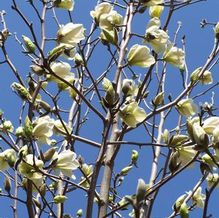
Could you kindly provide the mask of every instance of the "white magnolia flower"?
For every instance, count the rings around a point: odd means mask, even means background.
[[[204,126],[202,126],[206,133],[212,135],[214,130],[215,130],[215,128],[219,126],[219,117],[215,116],[211,116],[213,117],[210,117],[205,120],[204,119],[203,125]]]
[[[155,18],[152,18],[148,21],[147,28],[148,29],[151,27],[157,26],[155,27],[159,28],[161,27],[161,22],[159,18],[157,17],[153,17]]]
[[[123,107],[120,112],[119,115],[124,123],[129,126],[135,128],[137,124],[143,121],[146,117],[147,116],[146,113],[143,108],[139,107],[137,103],[138,102],[131,102]]]
[[[155,59],[154,58],[150,53],[150,49],[146,46],[141,45],[137,44],[136,44],[131,47],[127,56],[128,57],[128,61],[129,65],[133,65],[143,67],[149,67],[155,63]]]
[[[16,158],[16,154],[14,150],[12,149],[6,149],[6,150],[0,153],[0,170],[7,170],[10,166],[10,165],[14,163]]]
[[[70,83],[72,83],[73,82],[75,78],[74,73],[71,72],[71,68],[70,64],[69,64],[65,62],[52,62],[50,66],[53,73],[57,75],[57,76]],[[69,86],[64,82],[62,81],[58,78],[52,75],[49,75],[48,79],[53,81],[55,82],[63,89],[67,88]]]
[[[147,2],[142,4],[145,6],[153,6],[158,5],[164,3],[164,1],[162,0],[150,0],[146,1]]]
[[[60,120],[55,120],[54,125],[54,133],[62,135],[67,135],[66,130],[68,131],[68,134],[71,134],[72,128],[67,124],[63,121],[62,123]],[[64,123],[64,127],[63,125]]]
[[[206,179],[207,184],[210,189],[217,181],[218,183],[219,177],[219,175],[216,173],[211,174],[213,173],[209,173]],[[216,187],[218,188],[219,186],[219,182]]]
[[[213,81],[212,75],[210,71],[207,70],[203,72],[201,76],[200,75],[200,74],[202,67],[200,67],[198,68],[191,73],[190,78],[192,82],[195,82],[199,80],[202,84],[211,84]]]
[[[57,42],[60,44],[65,44],[74,46],[82,40],[85,39],[84,32],[85,30],[82,24],[78,24],[68,23],[68,24],[61,26],[57,33]]]
[[[42,160],[37,159],[33,154],[29,154],[24,157],[24,160],[26,161],[21,161],[21,162],[18,166],[18,168],[19,172],[25,176],[27,178],[31,180],[33,180],[38,183],[42,180],[43,176],[40,172],[37,171],[37,168],[41,170],[42,170],[44,164]]]
[[[198,207],[203,208],[204,208],[205,198],[206,198],[205,194],[202,193],[202,187],[199,187],[195,192],[192,197],[192,200]]]
[[[113,30],[113,27],[121,24],[122,22],[122,17],[119,13],[114,10],[113,10],[108,13],[106,13],[100,16],[99,25],[100,28],[102,29],[109,30],[107,31]]]
[[[197,153],[197,151],[193,149],[195,148],[192,146],[185,146],[187,147],[179,146],[181,147],[177,147],[178,155],[179,155],[178,157],[178,161],[181,165],[182,166],[186,165],[189,162],[194,158]]]
[[[33,136],[41,143],[45,143],[50,144],[50,138],[53,134],[54,120],[52,119],[48,116],[43,116],[45,117],[40,117],[35,120],[33,124],[34,126],[32,133]]]
[[[159,53],[163,53],[165,51],[168,41],[169,37],[167,33],[164,31],[160,29],[155,25],[150,27],[146,30],[145,37],[147,42],[150,43],[150,44],[153,49],[157,54]]]
[[[55,0],[54,2],[54,6],[60,8],[66,9],[67,10],[72,11],[74,7],[74,0]]]
[[[164,53],[163,57],[164,61],[166,61],[168,63],[172,64],[172,65],[177,67],[181,69],[183,69],[185,64],[185,52],[180,48],[175,47],[171,45],[169,45]]]
[[[197,107],[191,98],[187,98],[189,99],[183,99],[179,101],[177,105],[177,109],[180,114],[188,117],[194,115],[197,111]]]
[[[101,16],[105,14],[109,14],[112,10],[113,8],[111,4],[106,2],[99,4],[95,7],[95,10],[90,12],[91,17],[94,19],[97,24],[99,24],[100,18]]]
[[[64,175],[72,178],[75,179],[75,176],[71,172],[79,167],[79,163],[77,159],[76,158],[76,154],[70,150],[64,150],[66,151],[62,151],[60,154],[56,153],[53,156],[53,160],[57,160],[54,167],[55,170],[60,170]]]
[[[122,92],[127,96],[136,96],[138,91],[138,88],[134,81],[130,79],[124,79],[122,82]]]

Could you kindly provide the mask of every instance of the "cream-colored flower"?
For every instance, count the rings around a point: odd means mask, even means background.
[[[219,126],[217,126],[213,131],[213,141],[214,143],[218,143],[219,141]]]
[[[188,117],[194,115],[197,111],[197,107],[196,105],[191,98],[187,98],[189,99],[183,99],[179,101],[177,105],[177,109],[180,114]]]
[[[159,29],[161,26],[161,22],[159,18],[157,17],[153,17],[155,18],[151,18],[148,22],[147,25],[147,29],[151,28],[149,27],[154,27],[155,26]]]
[[[134,128],[136,127],[138,123],[143,122],[147,115],[143,108],[139,107],[137,103],[138,102],[131,102],[123,107],[120,112],[119,115],[124,123],[129,126]]]
[[[172,64],[172,65],[177,67],[181,69],[183,69],[185,64],[185,52],[180,48],[175,47],[171,45],[168,45],[163,55],[163,59],[168,63]]]
[[[108,13],[106,13],[100,16],[99,25],[100,28],[102,29],[109,30],[107,31],[113,30],[114,27],[121,24],[122,22],[122,17],[119,13],[114,10],[113,10]]]
[[[167,33],[159,28],[159,27],[155,25],[150,27],[146,30],[145,37],[147,42],[150,43],[151,46],[156,53],[163,53],[165,51],[168,41],[169,37]]]
[[[10,120],[4,120],[2,124],[0,126],[0,131],[7,132],[13,132],[14,128],[13,125]]]
[[[59,153],[55,153],[53,156],[53,160],[57,160],[54,167],[55,170],[59,170],[66,176],[70,177],[74,179],[76,177],[71,172],[79,167],[79,163],[77,159],[76,158],[76,154],[70,150],[65,150],[58,154]]]
[[[194,71],[191,73],[190,78],[192,82],[197,82],[198,80],[203,84],[211,84],[213,81],[212,75],[210,71],[207,71],[209,70],[203,72],[201,77],[200,74],[202,67],[200,67],[198,68]]]
[[[64,135],[71,134],[72,128],[67,124],[63,121],[62,123],[60,120],[55,120],[54,125],[54,133],[61,135]],[[63,125],[64,123],[64,127]],[[66,131],[67,129],[67,133]]]
[[[72,11],[74,7],[74,0],[55,0],[54,2],[54,6],[60,8],[66,9],[67,10]]]
[[[44,164],[42,160],[37,159],[33,154],[29,154],[24,157],[24,161],[20,161],[22,162],[18,165],[18,171],[22,174],[27,178],[31,180],[35,180],[37,182],[41,181],[43,177],[43,175],[37,170],[42,170]]]
[[[211,174],[213,173],[209,173],[206,179],[207,184],[210,189],[217,181],[218,183],[219,177],[219,175],[216,173]],[[219,186],[219,182],[216,187],[218,188]]]
[[[131,47],[127,56],[128,58],[128,63],[129,65],[133,65],[143,67],[149,67],[155,63],[155,59],[154,58],[150,53],[150,49],[146,46],[141,45],[137,44],[136,44]]]
[[[164,9],[164,6],[161,6],[157,5],[155,6],[151,6],[149,9],[149,15],[153,18],[154,17],[158,17],[158,19],[161,15]]]
[[[95,7],[95,10],[90,12],[91,17],[94,19],[97,24],[99,24],[100,19],[101,15],[108,14],[112,11],[113,8],[111,4],[106,2],[99,4]]]
[[[162,0],[149,0],[145,1],[147,2],[143,1],[143,5],[146,6],[153,6],[158,5],[164,3],[164,1]]]
[[[177,147],[177,151],[179,156],[178,157],[178,161],[181,165],[182,166],[186,165],[189,162],[194,158],[197,153],[197,151],[193,149],[195,148],[192,146],[185,146],[187,147],[180,146],[182,147]]]
[[[130,79],[124,79],[122,82],[122,91],[125,95],[126,96],[136,96],[138,91],[138,87],[136,86],[134,81]]]
[[[64,62],[52,62],[50,66],[54,74],[56,74],[56,75],[69,83],[71,83],[72,84],[75,79],[74,73],[71,72],[71,67],[68,63]],[[63,81],[62,81],[58,78],[53,75],[49,75],[48,78],[48,79],[57,83],[59,88],[63,90],[67,88],[68,88],[68,84],[67,84]]]
[[[203,208],[204,208],[205,198],[206,198],[205,194],[202,193],[202,187],[199,187],[195,192],[192,197],[192,200],[198,207]]]
[[[211,116],[213,117],[210,117],[204,120],[203,125],[204,126],[202,126],[206,133],[212,135],[214,130],[215,130],[215,128],[219,126],[219,117],[215,116]]]
[[[6,149],[6,150],[0,153],[0,170],[7,170],[11,165],[12,167],[14,163],[16,158],[16,154],[14,150],[12,149]]]
[[[54,120],[52,119],[48,116],[43,116],[45,117],[40,117],[35,120],[33,124],[34,126],[32,133],[32,134],[36,140],[37,140],[41,143],[45,143],[50,144],[50,138],[53,134]]]
[[[60,44],[65,44],[74,46],[82,40],[85,39],[84,32],[85,30],[82,24],[78,24],[68,23],[68,24],[61,26],[57,33],[57,42]]]

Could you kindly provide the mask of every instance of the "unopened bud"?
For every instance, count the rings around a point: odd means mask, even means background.
[[[31,101],[32,98],[30,94],[26,88],[20,84],[15,82],[13,83],[12,83],[11,87],[22,99],[27,101]]]
[[[11,187],[11,182],[8,176],[6,176],[4,182],[4,186],[5,192],[6,190],[9,194],[10,193]]]
[[[126,176],[132,168],[132,166],[128,166],[124,168],[123,168],[120,173],[121,176]]]
[[[164,143],[168,144],[169,140],[169,131],[166,129],[165,129],[162,135],[162,139]]]
[[[80,54],[76,53],[74,57],[75,64],[78,66],[84,65],[84,63],[83,59]]]
[[[25,134],[27,137],[31,137],[32,136],[33,126],[33,125],[28,116],[27,116],[25,120],[24,126],[24,130]]]
[[[64,51],[66,46],[63,44],[60,45],[54,48],[50,51],[48,53],[48,60],[51,62],[56,60]]]
[[[219,22],[215,25],[214,30],[216,39],[219,39]]]
[[[132,150],[131,159],[131,163],[135,165],[136,165],[138,160],[139,155],[138,151],[134,150]]]
[[[24,136],[24,130],[22,126],[18,127],[15,131],[15,135],[18,137],[20,137]]]
[[[136,192],[136,197],[137,205],[139,205],[139,203],[143,201],[146,194],[147,188],[147,187],[143,179],[138,179],[138,182]]]
[[[31,65],[30,67],[32,71],[38,75],[39,76],[43,76],[41,75],[45,74],[45,70],[41,67],[37,65]]]
[[[39,189],[41,196],[45,196],[46,192],[46,184],[42,184]]]
[[[55,199],[53,199],[55,204],[57,204],[64,203],[67,199],[67,197],[63,195],[58,195],[53,198]]]
[[[179,212],[181,216],[181,218],[189,218],[189,212],[187,204],[184,202],[181,206]]]
[[[23,40],[26,48],[29,53],[35,53],[36,49],[36,48],[35,44],[31,41],[31,39],[23,35],[22,36]]]
[[[78,218],[79,218],[83,216],[83,210],[81,209],[79,209],[76,214]]]
[[[164,92],[160,92],[154,99],[153,101],[152,101],[155,106],[159,106],[163,104],[164,100]]]

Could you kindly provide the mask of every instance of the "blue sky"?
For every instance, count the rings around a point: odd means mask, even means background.
[[[210,22],[217,22],[219,19],[218,11],[219,5],[219,0],[208,0],[205,2],[196,4],[179,11],[174,15],[168,28],[168,32],[172,40],[177,27],[177,21],[182,21],[182,27],[178,35],[177,46],[181,47],[181,39],[185,34],[186,40],[186,58],[189,72],[204,64],[211,49],[214,42],[213,29],[211,25],[203,29],[200,28],[200,21],[205,18]],[[179,195],[192,189],[201,176],[197,165],[193,169],[189,169],[173,180],[167,186],[162,187],[159,194],[152,213],[152,218],[163,218],[171,214],[171,206]],[[139,168],[134,169],[126,178],[123,185],[119,190],[121,194],[131,194],[135,193],[138,178],[142,178],[147,181],[150,175],[151,149],[147,148],[140,149],[132,145],[123,145],[115,164],[118,172],[129,163],[132,148],[138,150],[140,154],[139,161]],[[0,65],[1,80],[0,81],[0,107],[4,112],[6,118],[15,121],[15,126],[18,125],[18,114],[21,107],[21,102],[16,95],[12,93],[10,86],[16,79],[9,68],[5,65]],[[5,10],[7,14],[5,18],[9,30],[13,35],[15,32],[20,40],[22,34],[30,36],[28,29],[11,8],[11,1],[4,1],[2,0],[0,4],[0,10]],[[12,35],[6,45],[8,49],[10,57],[22,76],[24,80],[29,71],[30,60],[22,54],[19,46]],[[95,7],[95,1],[80,0],[75,0],[75,8],[72,14],[74,23],[83,23],[88,32],[92,20],[88,12]],[[103,56],[104,48],[100,46],[89,64],[90,69],[97,77],[106,67],[109,56]],[[175,96],[183,89],[177,81],[179,81],[180,73],[176,68],[169,67],[167,77],[168,84],[165,90]],[[98,140],[101,133],[101,125],[96,121],[95,117],[91,115],[87,126],[80,131],[82,135],[93,140]],[[66,212],[70,212],[74,215],[78,208],[85,208],[85,195],[78,191],[73,196],[69,196],[69,203]],[[83,156],[88,163],[94,163],[97,149],[88,147],[82,143],[78,143],[76,150],[77,154]],[[146,25],[148,20],[147,12],[139,16],[134,20],[133,27],[133,31],[144,35]],[[32,12],[24,1],[17,1],[26,15],[33,23],[34,28],[39,28],[39,22],[36,22]],[[141,141],[147,140],[147,136],[142,127],[127,135],[126,139],[133,139],[137,138]],[[211,199],[209,211],[214,215],[212,216],[217,218],[218,190]],[[52,18],[47,24],[47,37],[54,37],[58,28]],[[0,198],[0,217],[12,217],[11,212],[8,206],[7,211],[1,210],[10,203]],[[57,14],[60,22],[64,24],[68,22],[68,15],[61,10],[57,10]],[[165,128],[174,128],[177,121],[176,117],[171,117]],[[213,70],[213,75],[214,81],[219,81],[218,64]],[[198,99],[198,102],[210,101],[211,93],[202,99]],[[191,213],[191,217],[200,217],[201,210]],[[63,101],[62,105],[65,109],[69,108],[71,102]],[[51,42],[46,49],[47,51],[56,44]],[[216,107],[218,107],[218,96],[216,92],[215,99]],[[141,43],[140,40],[135,39],[129,46],[137,42]],[[142,69],[136,68],[138,72],[143,73]],[[3,55],[0,54],[0,61]],[[165,17],[166,16],[162,16],[162,21]],[[65,99],[65,94],[62,99]]]

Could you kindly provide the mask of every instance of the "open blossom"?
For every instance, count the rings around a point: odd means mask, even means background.
[[[79,167],[79,163],[77,159],[76,158],[76,154],[70,150],[65,150],[58,154],[57,151],[53,156],[53,160],[57,160],[56,161],[54,168],[55,170],[59,170],[66,176],[70,177],[74,179],[76,177],[71,172]]]
[[[27,178],[31,180],[39,181],[42,180],[43,176],[40,172],[37,171],[37,167],[40,170],[42,170],[44,164],[42,160],[38,160],[33,154],[29,154],[24,157],[24,160],[26,161],[21,161],[21,162],[18,166],[18,168],[19,172],[25,176]]]
[[[197,111],[197,107],[191,98],[187,98],[189,99],[183,99],[179,101],[177,105],[177,109],[181,115],[187,116],[188,117],[194,115]]]
[[[192,197],[192,200],[198,207],[203,208],[204,208],[205,198],[206,198],[205,194],[202,193],[202,187],[199,187],[195,192]]]
[[[16,154],[14,150],[12,149],[6,149],[6,150],[0,153],[0,170],[6,170],[14,163],[16,158]]]
[[[206,179],[207,184],[210,189],[219,179],[219,175],[216,173],[211,174],[213,173],[209,173]],[[218,189],[219,185],[218,183],[216,187],[217,187]]]
[[[66,81],[70,83],[72,83],[75,79],[74,73],[71,72],[71,68],[70,64],[69,64],[65,62],[52,62],[50,66],[52,71],[59,77]],[[49,75],[48,79],[53,81],[57,83],[60,89],[65,89],[69,86],[67,84],[59,79],[52,75]]]
[[[120,112],[119,115],[124,123],[129,126],[135,128],[137,124],[143,121],[146,117],[147,116],[146,113],[143,108],[139,107],[137,103],[138,102],[131,102],[123,107]]]
[[[85,30],[82,24],[78,24],[68,23],[68,24],[61,26],[57,33],[57,42],[60,44],[65,44],[74,46],[82,40],[85,39],[84,32]]]
[[[168,45],[163,55],[163,59],[168,63],[172,64],[172,65],[177,67],[181,69],[183,69],[185,64],[185,52],[180,48],[175,47],[171,45]]]
[[[32,133],[35,138],[41,143],[45,143],[50,144],[50,138],[53,134],[54,120],[52,119],[48,116],[43,116],[45,117],[40,117],[35,120],[33,124],[34,126]]]
[[[168,41],[169,37],[167,33],[163,30],[162,30],[156,25],[147,28],[145,35],[146,40],[151,46],[156,53],[163,53],[165,51]]]
[[[154,58],[150,53],[150,49],[146,46],[141,45],[137,44],[136,44],[131,47],[127,56],[128,57],[128,61],[129,65],[133,65],[143,67],[149,67],[155,63],[155,59]]]
[[[211,116],[213,117],[210,117],[204,120],[203,125],[204,126],[202,126],[206,133],[212,135],[214,130],[215,130],[215,128],[219,126],[219,117],[215,116]]]
[[[54,6],[60,8],[66,9],[67,10],[72,11],[74,7],[74,0],[55,0],[54,2]]]
[[[177,147],[177,151],[179,156],[178,157],[178,163],[182,164],[180,165],[182,166],[186,165],[189,162],[194,158],[197,153],[197,151],[193,149],[195,148],[192,146],[185,146],[187,147],[179,146],[181,147]]]
[[[104,3],[98,4],[95,8],[95,10],[91,11],[90,14],[93,19],[94,19],[97,24],[99,24],[100,18],[102,15],[107,14],[111,12],[113,8],[111,4],[106,2],[102,2]]]

